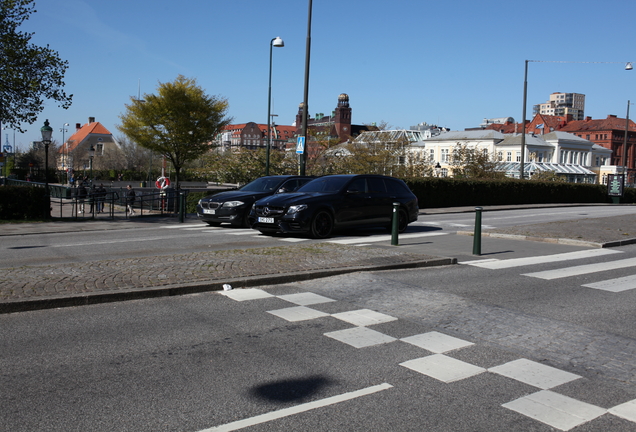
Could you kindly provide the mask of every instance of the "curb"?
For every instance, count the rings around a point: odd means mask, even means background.
[[[510,234],[482,232],[482,237],[489,237],[513,240],[532,241],[575,246],[601,248],[619,247],[636,243],[636,238],[606,242],[595,242],[564,238],[549,238]],[[457,231],[456,235],[474,236],[474,231]]]
[[[52,296],[31,300],[12,300],[0,303],[0,314],[4,314],[38,310],[98,304],[104,303],[174,296],[222,290],[225,283],[233,286],[250,287],[298,282],[344,274],[365,271],[376,271],[430,267],[457,264],[457,258],[440,257],[431,259],[391,264],[371,266],[356,266],[333,269],[314,270],[290,273],[246,277],[214,281],[187,283],[157,287],[134,288],[115,292],[90,293],[81,295],[63,296]]]

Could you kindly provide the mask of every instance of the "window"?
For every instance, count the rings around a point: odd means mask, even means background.
[[[508,151],[506,155],[506,160],[507,162],[511,162],[512,160],[512,152]]]
[[[521,152],[516,152],[516,162],[521,162]]]
[[[449,149],[441,149],[441,162],[446,163],[450,162],[449,161]]]
[[[435,153],[434,149],[430,149],[429,152],[429,160],[430,162],[434,162],[435,158]]]

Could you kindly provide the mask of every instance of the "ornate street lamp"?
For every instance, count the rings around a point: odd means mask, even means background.
[[[50,125],[48,119],[45,119],[44,125],[41,129],[42,141],[45,147],[45,185],[46,195],[49,196],[48,173],[48,148],[51,142],[51,140],[53,129]]]
[[[268,176],[269,174],[270,154],[271,140],[271,132],[270,128],[271,118],[271,92],[272,70],[272,55],[273,47],[284,47],[284,41],[279,37],[271,39],[270,44],[269,71],[269,79],[268,102],[267,132],[266,162],[266,168],[265,175]]]

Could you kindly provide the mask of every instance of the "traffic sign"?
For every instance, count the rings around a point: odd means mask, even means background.
[[[305,137],[299,137],[297,138],[297,142],[296,153],[299,154],[303,154],[304,152],[305,141]]]

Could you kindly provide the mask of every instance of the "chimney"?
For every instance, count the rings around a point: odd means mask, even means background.
[[[593,119],[589,116],[586,116],[585,121],[588,122],[592,120]]]
[[[76,131],[79,131],[81,129],[81,125],[80,123],[76,123]]]
[[[88,123],[90,124],[95,122],[95,117],[89,117],[88,119]]]

